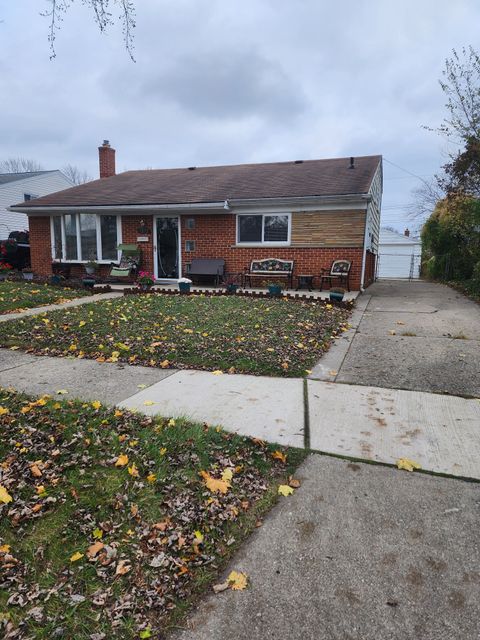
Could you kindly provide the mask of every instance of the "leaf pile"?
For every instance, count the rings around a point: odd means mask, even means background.
[[[111,638],[160,637],[171,620],[184,613],[187,602],[206,588],[247,533],[254,527],[259,515],[276,499],[277,488],[303,454],[289,450],[287,463],[262,441],[243,438],[204,425],[149,417],[103,407],[97,402],[83,404],[45,396],[35,400],[0,388],[0,624],[0,637],[21,639],[61,637],[96,640]]]
[[[294,301],[286,299],[251,299],[236,297],[145,295],[106,300],[5,323],[0,326],[0,346],[8,347],[17,346],[39,354],[94,358],[101,362],[120,362],[165,368],[194,368],[220,372],[261,374],[279,376],[303,376],[318,360],[338,333],[347,330],[349,310],[318,301]]]
[[[0,315],[4,314],[18,312],[30,308],[65,302],[71,299],[89,295],[87,291],[65,288],[53,287],[47,284],[41,284],[34,282],[25,282],[4,281],[0,283]]]

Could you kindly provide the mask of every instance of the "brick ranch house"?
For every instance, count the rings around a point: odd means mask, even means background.
[[[294,261],[294,276],[300,274],[314,274],[316,287],[321,268],[329,267],[334,259],[352,260],[351,289],[361,289],[373,282],[378,245],[382,184],[382,156],[374,156],[242,165],[130,171],[115,174],[115,149],[105,140],[99,148],[100,179],[10,207],[12,211],[26,213],[29,217],[32,267],[35,273],[46,276],[52,273],[52,261],[71,263],[71,275],[82,276],[84,262],[94,259],[101,264],[101,275],[108,275],[112,261],[119,260],[118,243],[135,243],[141,247],[141,268],[154,273],[156,280],[173,280],[188,274],[191,258],[224,258],[227,272],[241,272],[255,259],[275,258]]]

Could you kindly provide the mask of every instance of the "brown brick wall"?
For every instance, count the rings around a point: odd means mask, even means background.
[[[34,273],[40,275],[47,276],[53,272],[51,268],[52,260],[50,216],[44,216],[40,217],[34,216],[29,217],[30,248],[31,258],[31,267]]]

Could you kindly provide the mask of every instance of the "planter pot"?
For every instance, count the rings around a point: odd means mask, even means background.
[[[149,284],[140,284],[140,289],[145,292],[147,292],[151,290],[153,285]]]
[[[278,285],[269,285],[268,287],[268,291],[271,296],[277,296],[275,297],[281,296],[282,291],[282,287]]]
[[[94,267],[90,267],[86,266],[85,269],[87,275],[91,275],[95,274],[96,270],[96,268]]]
[[[228,284],[227,286],[226,284],[226,289],[227,293],[235,294],[239,287],[239,285],[237,284]]]
[[[189,283],[185,283],[179,282],[178,285],[180,293],[188,293],[190,292],[191,284]]]
[[[83,278],[82,281],[83,286],[87,288],[93,288],[96,282],[97,281],[93,278]]]
[[[343,293],[335,292],[330,292],[329,295],[330,300],[337,301],[343,301],[344,297],[344,295]]]
[[[33,272],[23,272],[23,279],[26,280],[33,280]]]
[[[6,274],[0,274],[0,281],[4,281],[6,278]]]

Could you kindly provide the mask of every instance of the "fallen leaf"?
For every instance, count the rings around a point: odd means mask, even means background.
[[[300,487],[301,485],[300,481],[299,480],[294,478],[291,475],[289,478],[289,486],[295,489]]]
[[[204,538],[203,534],[199,531],[197,529],[194,533],[195,539],[196,539],[196,543],[199,544],[203,542]]]
[[[0,553],[9,553],[11,548],[11,546],[7,544],[3,544],[5,545],[0,546]]]
[[[105,546],[102,542],[98,541],[90,545],[90,546],[87,551],[86,554],[89,558],[94,558]]]
[[[115,463],[115,466],[119,467],[127,465],[129,460],[128,457],[129,456],[125,454],[121,454],[117,459]]]
[[[396,331],[394,330],[389,330],[388,333],[390,335],[396,335]]]
[[[282,452],[278,450],[277,450],[272,453],[272,458],[277,459],[284,463],[286,463],[287,459],[287,455]]]
[[[152,483],[156,481],[157,477],[155,473],[152,472],[148,474],[146,478],[147,482]]]
[[[294,493],[294,489],[291,487],[287,485],[279,485],[278,489],[278,493],[279,495],[288,496]]]
[[[405,322],[401,321],[396,321],[396,324],[399,325],[405,325]]]
[[[6,504],[12,502],[12,497],[2,485],[0,485],[0,502]]]
[[[216,594],[224,591],[228,589],[229,587],[229,583],[230,582],[226,581],[223,583],[217,584],[212,587],[213,590]]]
[[[151,400],[145,400],[143,404],[146,406],[151,406],[155,404],[155,402]]]
[[[421,469],[421,466],[417,462],[410,460],[406,458],[401,458],[397,460],[396,464],[398,468],[399,469],[403,469],[411,472],[415,469]]]
[[[233,476],[233,472],[231,468],[226,468],[223,472],[221,478],[224,481],[228,483],[232,480]]]
[[[68,394],[68,390],[64,389],[60,389],[59,391],[58,389],[56,393],[59,395],[63,395]]]
[[[227,494],[229,487],[229,483],[223,480],[214,478],[208,473],[202,470],[200,473],[204,479],[207,488],[213,493],[217,492],[223,494]]]
[[[151,637],[151,632],[150,628],[146,628],[146,629],[140,632],[139,633],[139,638],[143,640]]]
[[[36,465],[35,463],[30,466],[30,470],[33,476],[36,477],[40,477],[42,476],[42,472],[37,464]]]
[[[169,360],[165,360],[161,362],[160,365],[161,368],[168,368],[169,364],[170,364]]]
[[[95,528],[92,533],[94,539],[101,539],[103,536],[103,530],[99,528]]]
[[[75,562],[84,557],[84,554],[77,551],[70,557],[70,562]]]
[[[129,565],[127,560],[120,560],[117,565],[115,573],[117,575],[124,575],[128,573],[131,569],[131,565]]]
[[[97,401],[93,401],[91,404],[94,409],[100,409],[101,405],[102,406],[100,401],[96,400]]]
[[[223,371],[221,370],[215,370],[211,373],[213,373],[213,375],[222,375],[223,373]]]
[[[229,585],[232,590],[242,590],[246,589],[248,579],[247,574],[243,572],[231,571],[229,575],[227,580]]]
[[[329,373],[329,375],[335,377],[333,376],[337,376],[338,372],[337,370],[330,370]]]
[[[134,462],[129,468],[128,466],[128,472],[131,476],[136,477],[140,476],[139,475],[139,472]]]

